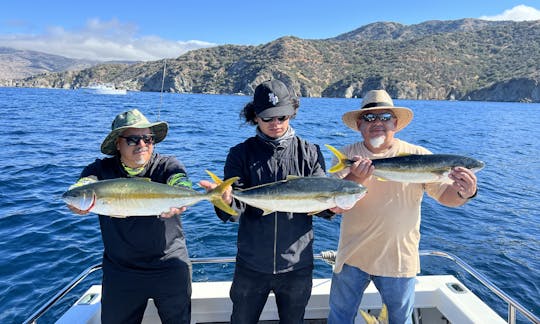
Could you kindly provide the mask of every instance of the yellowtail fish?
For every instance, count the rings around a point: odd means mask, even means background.
[[[411,183],[449,182],[448,174],[455,167],[461,166],[476,172],[482,169],[486,165],[481,161],[472,158],[458,155],[446,154],[430,154],[424,155],[410,154],[391,158],[373,159],[372,164],[375,168],[372,174],[381,180]],[[331,172],[337,172],[352,165],[354,161],[349,159],[341,152],[330,145],[324,145],[336,156],[338,163],[328,170]]]
[[[231,207],[222,200],[222,193],[234,182],[240,178],[234,177],[226,180],[212,191],[205,193],[200,193],[190,188],[171,186],[162,183],[152,182],[148,179],[136,178],[120,178],[93,182],[70,189],[63,194],[62,199],[68,204],[78,209],[102,215],[123,218],[130,216],[156,216],[169,211],[170,207],[179,207],[192,205],[203,200],[208,200],[218,208],[232,215],[238,214]]]
[[[383,304],[382,308],[378,316],[379,317],[374,317],[374,316],[360,309],[360,313],[364,320],[366,324],[385,324],[389,323],[388,314],[387,308],[385,304]]]
[[[275,211],[315,214],[324,210],[335,207],[339,207],[343,209],[349,209],[353,207],[355,203],[365,195],[367,191],[365,187],[352,181],[345,180],[327,177],[304,177],[290,176],[285,180],[279,181],[261,185],[241,190],[232,190],[233,197],[250,205],[263,210],[263,216]],[[217,184],[221,183],[221,179],[212,173],[207,171],[211,177]]]

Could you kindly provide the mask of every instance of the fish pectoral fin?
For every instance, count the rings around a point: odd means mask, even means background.
[[[263,212],[262,216],[265,216],[274,212],[274,210],[263,209],[262,208]]]

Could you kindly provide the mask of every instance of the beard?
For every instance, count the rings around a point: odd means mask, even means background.
[[[386,137],[384,136],[380,136],[373,138],[369,139],[369,142],[371,146],[375,148],[379,148],[380,146],[384,144]]]

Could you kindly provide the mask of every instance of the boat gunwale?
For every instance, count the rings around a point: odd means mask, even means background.
[[[458,257],[450,253],[438,250],[419,250],[419,256],[432,256],[445,258],[453,262],[472,276],[493,293],[508,304],[507,323],[512,324],[516,323],[518,312],[533,323],[540,323],[540,319],[518,302],[507,294],[493,283],[485,276],[464,261]],[[102,268],[102,264],[98,263],[91,266],[82,272],[69,283],[60,291],[52,297],[30,316],[23,324],[35,324],[39,318],[90,274]],[[226,263],[235,263],[236,257],[221,257],[211,258],[192,258],[190,263],[195,264]],[[329,251],[321,251],[321,253],[313,255],[315,259],[323,260],[329,264],[334,264],[336,252],[331,250]]]

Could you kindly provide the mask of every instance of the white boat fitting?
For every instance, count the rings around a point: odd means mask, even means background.
[[[507,320],[500,316],[453,275],[426,275],[418,276],[415,288],[415,306],[412,319],[414,324],[463,323],[506,323],[515,324],[518,312],[533,323],[540,323],[540,319],[526,309],[466,263],[454,255],[440,251],[421,251],[419,255],[441,257],[452,261],[475,278],[495,295],[508,304]],[[229,321],[232,305],[229,297],[230,281],[221,281],[217,282],[192,282],[192,323],[221,323]],[[58,319],[57,324],[78,323],[100,324],[100,315],[101,285],[93,285]],[[326,323],[328,312],[328,303],[331,279],[313,279],[312,294],[305,313],[306,323]],[[39,318],[72,289],[91,273],[102,268],[99,264],[87,269],[42,306],[23,323],[38,323]],[[380,296],[372,282],[366,290],[359,309],[377,316],[382,306]],[[260,319],[262,321],[277,322],[279,318],[273,294],[270,294]],[[145,312],[143,323],[161,323],[158,314],[151,298]],[[235,258],[199,258],[191,260],[195,264],[235,262]],[[335,258],[335,251],[327,251],[315,256],[316,259],[322,259],[332,265]],[[356,323],[364,323],[362,316],[357,316]]]

